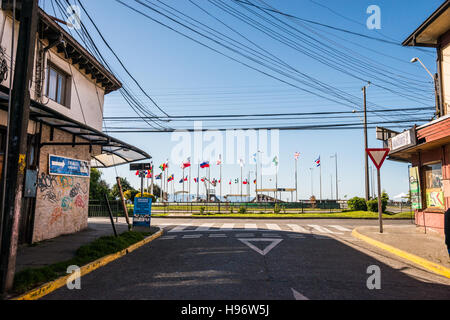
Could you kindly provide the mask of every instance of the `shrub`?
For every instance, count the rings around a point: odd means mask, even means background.
[[[281,211],[281,209],[279,205],[277,204],[275,204],[274,206],[274,210],[273,208],[275,214],[279,214]]]
[[[145,192],[143,194],[144,199],[145,198],[152,198],[152,203],[156,202],[156,197],[152,194]],[[140,192],[136,194],[135,197],[141,197],[141,193]]]
[[[200,210],[200,214],[203,214],[201,215],[205,214],[205,208],[206,210],[205,206],[201,206],[199,210]]]
[[[241,214],[245,214],[247,211],[245,207],[242,206],[240,207],[238,212]]]
[[[354,197],[348,200],[348,206],[350,210],[359,211],[367,211],[367,206],[366,202],[364,198],[356,197]]]
[[[368,201],[367,202],[367,206],[369,211],[374,212],[378,212],[378,198],[374,198],[376,199],[372,199]],[[388,202],[386,198],[382,197],[382,212],[384,212],[386,211],[387,203]]]

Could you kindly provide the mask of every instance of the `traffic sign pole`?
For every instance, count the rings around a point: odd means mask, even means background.
[[[382,203],[381,192],[380,169],[377,169],[377,173],[378,191],[378,207],[379,223],[379,227],[380,233],[383,233],[383,229],[382,212]]]
[[[382,199],[381,186],[380,169],[390,150],[390,149],[386,148],[380,149],[372,149],[366,148],[366,152],[373,162],[377,170],[378,193],[378,207],[379,223],[379,227],[380,233],[383,233],[382,211]]]

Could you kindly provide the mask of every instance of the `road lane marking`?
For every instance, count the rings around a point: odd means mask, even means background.
[[[293,224],[287,224],[287,226],[293,230],[293,231],[303,233],[309,233],[307,234],[311,233],[310,231],[306,229],[301,226]]]
[[[235,224],[233,223],[224,223],[220,228],[221,231],[227,230],[225,231],[233,230],[233,228]]]
[[[293,295],[296,301],[297,300],[309,300],[309,299],[297,291],[295,289],[291,288]]]
[[[259,238],[241,239],[239,238],[238,240],[245,244],[252,249],[262,255],[266,255],[268,253],[284,239],[268,238]],[[252,244],[250,243],[253,242],[270,242],[270,244],[264,248],[264,250],[259,249],[259,248]]]
[[[262,237],[281,237],[280,235],[276,234],[262,233]]]
[[[172,229],[168,231],[169,233],[174,232],[183,232],[185,228],[186,228],[192,224],[181,224]]]
[[[256,230],[258,229],[256,224],[245,224],[244,227],[246,230]]]
[[[200,234],[196,234],[198,235],[185,235],[181,238],[186,239],[190,239],[199,238],[203,235]]]
[[[271,230],[281,231],[281,229],[278,224],[266,224],[267,228]]]
[[[329,233],[331,234],[336,233],[324,227],[317,225],[308,225],[308,226],[321,233]]]
[[[340,231],[349,232],[353,231],[349,229],[338,225],[329,225],[329,226],[334,228]]]
[[[172,240],[176,238],[178,236],[174,235],[172,236],[165,236],[158,238],[161,240]]]
[[[197,231],[206,231],[210,229],[214,224],[215,223],[205,223],[203,224],[194,230]]]
[[[288,237],[292,238],[296,238],[303,239],[306,237],[300,234],[288,234]]]
[[[212,238],[223,238],[227,237],[226,234],[209,234],[209,237]]]

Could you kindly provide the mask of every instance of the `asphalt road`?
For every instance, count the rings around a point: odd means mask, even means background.
[[[378,250],[352,237],[350,232],[357,225],[376,225],[378,221],[362,220],[306,220],[180,219],[154,218],[151,224],[163,226],[166,230],[163,236],[147,245],[83,277],[80,290],[60,288],[42,299],[109,299],[224,300],[361,299],[450,299],[450,280],[418,268],[400,259]],[[367,280],[372,274],[367,272],[368,266],[377,266],[380,270],[380,289],[368,289]],[[385,224],[405,224],[411,221],[386,221]]]

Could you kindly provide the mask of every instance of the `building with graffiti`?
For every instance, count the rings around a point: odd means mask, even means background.
[[[410,180],[412,207],[416,210],[415,220],[418,226],[433,229],[444,234],[444,212],[450,208],[450,1],[446,1],[403,42],[403,46],[428,47],[436,48],[437,58],[437,72],[433,77],[435,85],[436,105],[435,120],[420,126],[414,127],[401,133],[386,130],[377,132],[378,138],[385,141],[386,146],[390,148],[389,159],[411,163],[410,174]],[[419,61],[419,58],[413,58],[411,62]]]
[[[105,134],[102,130],[104,99],[105,95],[120,89],[122,85],[111,72],[96,59],[61,26],[61,22],[39,9],[38,33],[36,38],[33,80],[30,88],[31,100],[26,161],[26,173],[23,204],[19,229],[19,243],[30,243],[56,237],[60,235],[79,231],[87,227],[88,215],[90,167],[107,167],[150,158],[148,154],[137,148]],[[9,57],[16,55],[11,53],[11,47],[17,48],[20,9],[15,18],[8,6],[9,1],[3,1],[0,14],[0,168],[3,172],[8,118],[8,106],[10,82],[8,76],[11,65]]]

